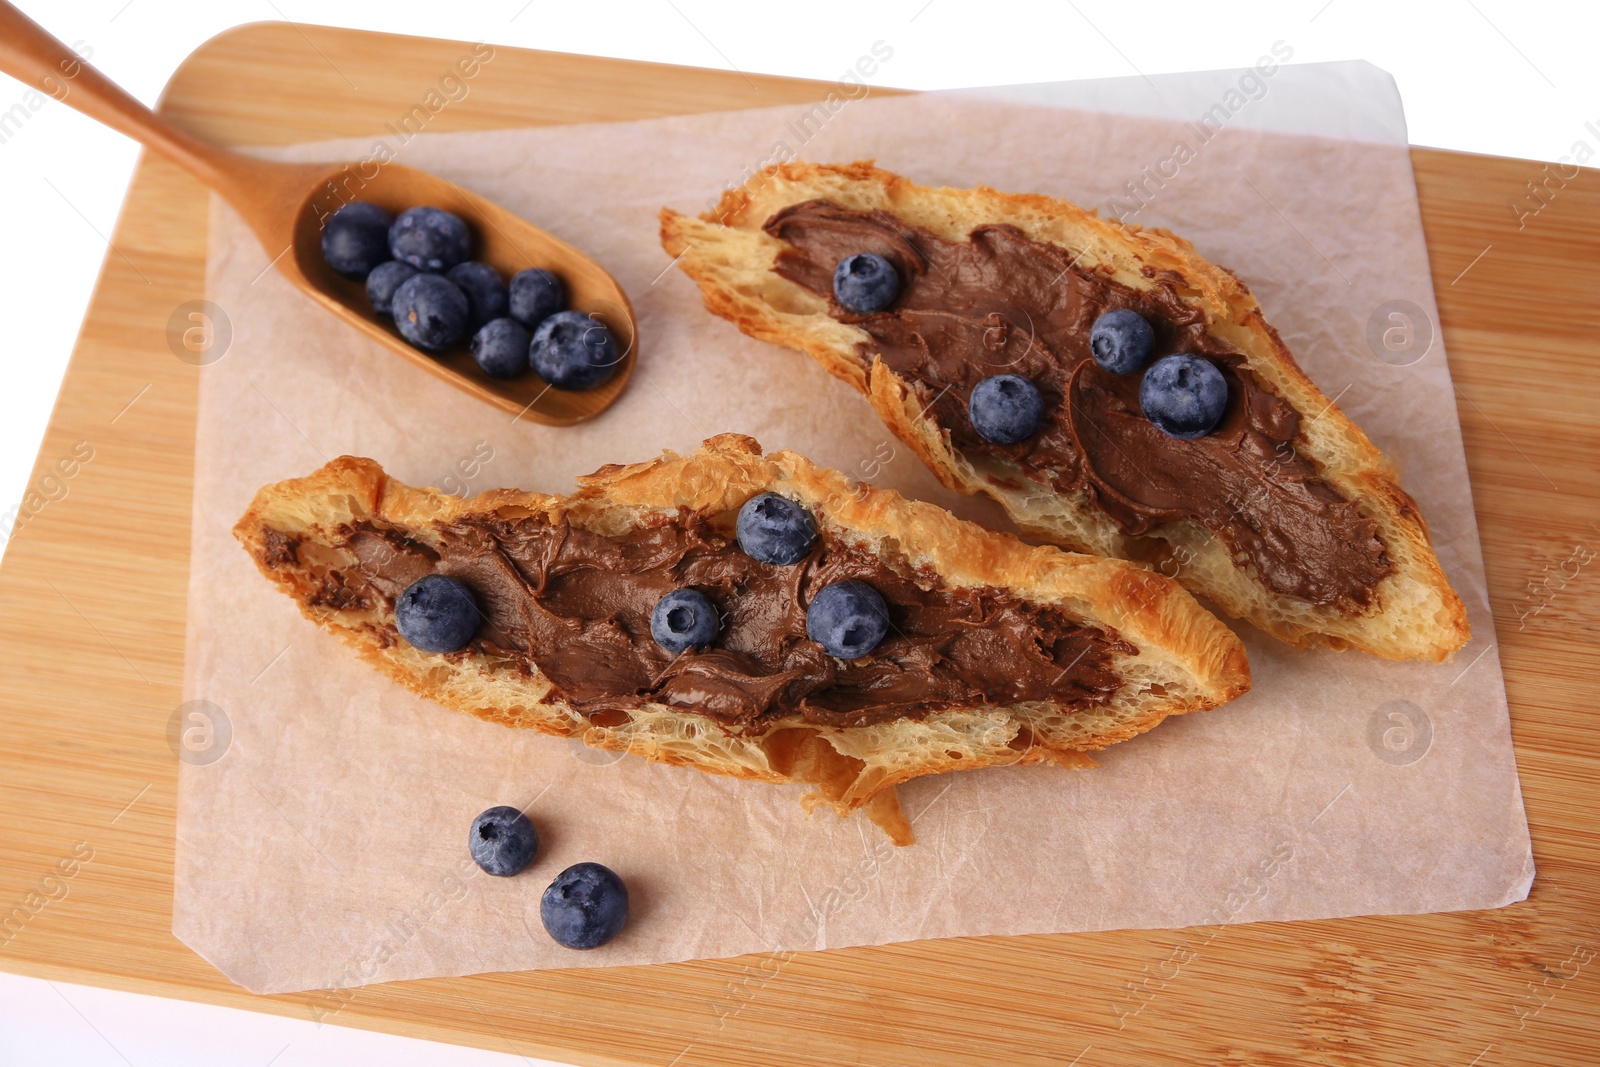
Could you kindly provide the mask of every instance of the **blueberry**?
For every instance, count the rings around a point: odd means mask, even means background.
[[[546,319],[565,307],[566,297],[564,286],[557,275],[543,269],[532,268],[521,271],[512,277],[509,287],[509,314],[531,330],[535,329]]]
[[[467,334],[469,311],[467,298],[453,283],[439,274],[419,273],[400,284],[393,294],[391,309],[398,330],[405,339],[416,347],[431,351],[441,351]]]
[[[987,441],[1005,445],[1015,444],[1033,435],[1038,430],[1042,420],[1044,404],[1038,389],[1027,379],[1010,373],[986,377],[973,389],[968,406],[969,417],[976,432]]]
[[[1143,367],[1150,354],[1154,341],[1153,331],[1148,321],[1137,312],[1127,309],[1118,309],[1099,315],[1091,330],[1090,346],[1093,357],[1098,364],[1109,372],[1121,375],[1133,374]]]
[[[742,550],[750,557],[764,563],[787,566],[798,562],[808,554],[816,538],[815,523],[809,511],[800,504],[771,492],[764,492],[746,501],[739,511],[736,526],[737,539]]]
[[[597,319],[580,310],[558,311],[544,320],[534,332],[529,351],[530,364],[538,376],[560,390],[588,390],[612,378],[620,361],[610,331]]]
[[[1144,374],[1139,393],[1141,410],[1151,423],[1168,435],[1185,440],[1203,437],[1214,430],[1226,410],[1228,398],[1227,383],[1220,370],[1210,361],[1189,354],[1174,354],[1158,360]]]
[[[388,232],[389,248],[394,258],[408,263],[422,271],[443,272],[468,258],[470,250],[470,235],[466,223],[458,216],[434,207],[416,207],[403,212],[394,222]]]
[[[489,322],[476,332],[471,341],[471,352],[479,367],[485,374],[499,378],[513,378],[527,371],[530,336],[520,323],[508,317],[500,317]]]
[[[845,660],[859,659],[871,653],[886,636],[888,624],[887,608],[881,595],[867,583],[851,579],[826,585],[814,595],[806,614],[807,634],[831,656]]]
[[[393,219],[388,212],[370,202],[354,201],[339,208],[325,223],[321,241],[324,260],[332,269],[348,278],[364,279],[374,267],[391,258],[386,236]]]
[[[720,621],[716,608],[705,595],[691,588],[682,588],[666,594],[657,602],[651,616],[651,634],[664,650],[675,656],[690,649],[707,645],[715,638],[720,628]]]
[[[555,941],[568,948],[585,949],[595,948],[611,940],[622,928],[628,912],[628,892],[620,876],[599,863],[585,862],[566,868],[546,889],[541,899],[540,916],[545,929]]]
[[[418,650],[435,653],[453,652],[466,646],[476,634],[482,617],[474,594],[463,582],[440,575],[428,575],[411,584],[399,597],[395,606],[396,627],[403,638]]]
[[[507,288],[496,269],[488,264],[476,261],[467,261],[450,268],[445,275],[468,297],[470,316],[470,328],[475,330],[490,321],[507,315]]]
[[[885,257],[872,253],[862,253],[847,257],[838,263],[833,278],[834,295],[837,301],[845,310],[857,314],[868,314],[880,311],[889,306],[899,294],[900,280],[895,268]]]
[[[375,312],[385,316],[392,316],[392,303],[394,292],[404,282],[419,272],[409,264],[396,260],[388,260],[376,266],[366,278],[366,288],[368,299]]]
[[[519,809],[509,806],[497,806],[484,811],[474,819],[469,835],[469,852],[480,868],[490,875],[505,877],[518,874],[532,863],[539,849],[539,837],[533,824]]]

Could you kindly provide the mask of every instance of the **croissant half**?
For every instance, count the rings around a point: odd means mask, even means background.
[[[1070,549],[1149,563],[1224,609],[1291,644],[1354,647],[1385,658],[1444,660],[1471,636],[1464,609],[1435,557],[1423,518],[1386,457],[1304,374],[1244,283],[1171,233],[1106,220],[1073,204],[1044,196],[922,186],[866,163],[823,165],[795,162],[767,168],[699,218],[661,211],[663,248],[699,286],[706,307],[753,337],[803,351],[867,397],[885,423],[953,490],[991,495],[1026,532]],[[1099,373],[1088,355],[1089,329],[1099,309],[1132,306],[1149,316],[1167,351],[1200,351],[1230,380],[1229,412],[1211,442],[1172,441],[1140,416],[1137,379]],[[975,382],[998,369],[1034,375],[1046,385],[1060,448],[1052,455],[1035,444],[991,448],[976,439],[964,405]],[[829,285],[834,264],[853,252],[879,253],[895,264],[903,280],[898,302],[880,314],[850,314],[837,303]],[[1013,291],[997,303],[993,290],[1003,283]],[[1105,431],[1120,426],[1122,443]]]
[[[864,812],[900,844],[913,840],[893,787],[921,775],[1009,764],[1091,765],[1086,753],[1141,734],[1171,715],[1215,706],[1246,691],[1250,675],[1241,642],[1176,583],[1142,566],[1035,546],[957,519],[938,507],[863,485],[787,451],[765,455],[751,438],[723,434],[692,455],[602,468],[566,497],[501,489],[466,499],[397,482],[371,460],[343,456],[310,475],[262,488],[233,531],[265,576],[296,601],[303,613],[403,687],[453,710],[655,760],[753,781],[808,784],[804,806]],[[885,588],[892,628],[883,643],[859,664],[830,661],[804,631],[804,604],[829,574],[865,575]],[[430,572],[456,577],[474,590],[486,619],[478,637],[460,651],[440,655],[415,649],[395,629],[395,600],[404,584]],[[808,508],[819,534],[811,556],[790,568],[751,569],[731,531],[740,506],[763,491],[776,493]],[[666,657],[628,598],[647,604],[659,589],[685,584],[705,588],[724,615],[723,633],[706,649]],[[965,661],[981,680],[955,678]],[[745,610],[757,593],[773,608]],[[812,688],[794,696],[803,674]]]

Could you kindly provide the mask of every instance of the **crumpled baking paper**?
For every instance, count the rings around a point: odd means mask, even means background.
[[[1387,76],[1359,63],[849,101],[834,111],[795,106],[630,123],[416,136],[397,155],[502,203],[599,258],[626,287],[638,312],[642,346],[634,381],[604,416],[570,429],[514,422],[345,328],[267,267],[271,257],[220,201],[213,208],[207,290],[216,341],[201,362],[185,695],[172,732],[181,767],[173,930],[235,982],[255,992],[306,991],[314,1011],[334,1012],[361,983],[501,970],[637,964],[957,936],[1143,928],[1498,907],[1525,897],[1533,869],[1466,470],[1397,97]],[[264,580],[228,532],[257,489],[346,453],[373,457],[402,480],[468,493],[502,485],[565,492],[575,475],[735,430],[999,528],[1011,527],[994,505],[948,494],[854,392],[804,356],[748,339],[708,312],[656,242],[658,207],[701,211],[729,184],[784,152],[820,162],[871,158],[920,182],[1044,192],[1174,230],[1249,283],[1309,375],[1394,458],[1428,519],[1442,563],[1469,608],[1475,638],[1450,664],[1391,664],[1356,653],[1291,650],[1244,627],[1255,690],[1225,708],[1179,718],[1098,756],[1099,769],[1005,768],[923,778],[900,789],[919,842],[897,849],[869,821],[802,812],[799,788],[737,782],[483,723],[408,694],[366,667]],[[621,936],[594,952],[567,951],[545,936],[537,916],[541,891],[562,868],[589,859],[611,865],[629,884],[633,910]],[[497,803],[526,807],[545,841],[535,867],[509,880],[479,874],[465,849],[472,817]],[[368,158],[375,146],[364,139],[278,151],[293,159]]]

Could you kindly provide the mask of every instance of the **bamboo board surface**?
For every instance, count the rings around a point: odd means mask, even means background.
[[[1538,873],[1529,901],[1499,911],[1156,931],[965,939],[649,967],[436,979],[362,988],[327,1021],[587,1064],[1285,1063],[1502,1065],[1600,1063],[1600,818],[1596,812],[1596,656],[1600,646],[1600,516],[1600,171],[1541,189],[1546,206],[1519,221],[1509,205],[1549,175],[1535,163],[1414,149],[1413,160],[1465,438]],[[0,922],[0,968],[21,973],[312,1018],[306,996],[249,996],[177,941],[170,932],[177,764],[165,736],[181,694],[197,368],[174,357],[166,336],[172,309],[203,294],[207,198],[200,185],[161,159],[141,159],[35,467],[34,484],[56,469],[67,489],[18,529],[0,568]],[[208,42],[174,74],[162,109],[184,127],[229,146],[381,133],[425,98],[468,45],[275,23],[246,26]],[[636,118],[819,99],[828,87],[817,83],[500,48],[460,99],[430,119],[429,132]]]

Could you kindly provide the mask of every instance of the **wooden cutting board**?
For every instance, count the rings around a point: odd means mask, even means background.
[[[1491,912],[1133,932],[965,939],[640,968],[511,974],[361,988],[330,1021],[587,1064],[1288,1064],[1571,1064],[1600,1061],[1600,823],[1596,813],[1600,551],[1600,171],[1563,179],[1527,162],[1415,149],[1413,159],[1466,443],[1538,872],[1529,901]],[[170,934],[176,768],[165,730],[180,700],[197,373],[168,343],[169,319],[181,304],[203,296],[207,193],[159,158],[140,162],[34,471],[38,510],[20,527],[0,567],[0,814],[0,967],[22,973],[311,1018],[305,996],[253,997],[232,985]],[[162,109],[183,126],[225,145],[276,144],[339,136],[380,135],[424,102],[469,45],[274,23],[246,26],[205,43],[174,75]],[[428,132],[647,117],[820,99],[826,84],[499,48],[460,98],[427,117]]]

